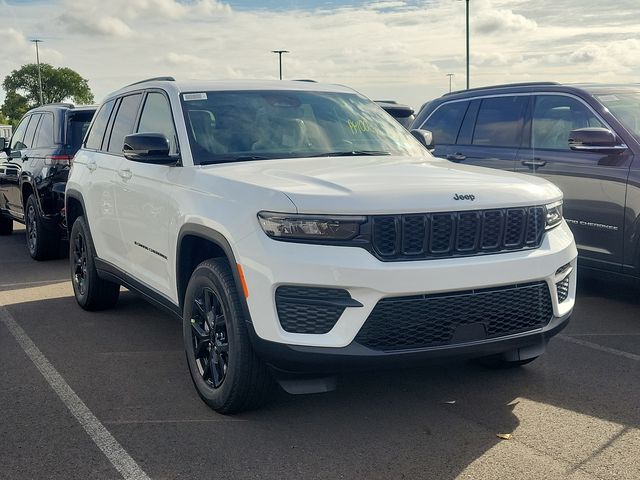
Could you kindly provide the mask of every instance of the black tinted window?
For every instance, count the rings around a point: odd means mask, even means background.
[[[54,145],[54,118],[52,114],[43,114],[39,125],[37,131],[34,144],[34,147],[50,147]]]
[[[144,133],[159,133],[164,134],[169,141],[171,154],[176,153],[176,136],[170,106],[164,94],[152,92],[147,96],[141,116],[137,132]]]
[[[576,99],[562,95],[541,95],[536,98],[533,116],[531,146],[535,148],[570,150],[568,142],[571,131],[578,128],[595,127],[605,127],[594,114],[581,102]]]
[[[116,100],[110,100],[110,101],[102,105],[96,115],[95,120],[87,137],[85,147],[91,149],[101,149],[103,139],[106,127],[108,123],[110,115]]]
[[[433,136],[434,145],[451,144],[455,144],[458,133],[463,119],[468,106],[469,102],[464,101],[462,102],[456,102],[442,105],[432,114],[422,128],[432,131]]]
[[[71,111],[68,115],[67,138],[65,143],[75,150],[79,149],[84,138],[94,113],[93,111],[85,111],[75,112]]]
[[[504,147],[516,147],[520,146],[520,138],[521,134],[523,113],[528,97],[520,96],[506,97],[491,98],[482,100],[478,114],[472,143],[475,145],[480,145]]]
[[[39,120],[42,115],[40,114],[33,114],[27,128],[23,142],[24,146],[23,148],[33,148],[34,138],[35,134],[37,125]]]
[[[114,122],[107,150],[112,153],[122,154],[125,136],[134,132],[134,125],[140,102],[143,94],[134,94],[122,98]]]
[[[23,141],[25,132],[32,116],[28,116],[23,119],[18,126],[15,131],[12,138],[11,145],[11,150],[19,150],[25,147]]]

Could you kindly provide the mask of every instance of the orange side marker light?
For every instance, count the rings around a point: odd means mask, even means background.
[[[245,298],[248,298],[249,296],[248,288],[246,282],[242,266],[239,264],[237,264],[237,268],[242,287]]]

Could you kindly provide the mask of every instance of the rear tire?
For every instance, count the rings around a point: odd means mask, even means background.
[[[47,227],[39,209],[35,196],[32,193],[27,200],[25,210],[25,220],[27,248],[31,257],[37,261],[47,260],[55,258],[59,255],[60,245],[60,237],[57,232]]]
[[[0,236],[4,236],[11,235],[13,231],[13,220],[9,218],[5,217],[0,214]]]
[[[116,283],[102,279],[98,275],[95,265],[95,252],[88,227],[82,215],[75,220],[71,231],[69,243],[69,256],[73,288],[77,303],[85,310],[93,311],[111,308],[116,304],[119,296],[120,285]]]
[[[253,350],[238,292],[228,262],[224,259],[209,259],[198,265],[192,274],[186,290],[183,314],[183,335],[188,367],[198,394],[209,407],[222,414],[230,414],[257,408],[268,400],[275,384],[267,367]]]

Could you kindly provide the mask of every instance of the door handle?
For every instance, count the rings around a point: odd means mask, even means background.
[[[126,168],[119,170],[118,174],[123,180],[127,180],[131,178],[132,177],[132,173],[130,169],[129,168]]]
[[[95,161],[88,161],[86,164],[87,168],[92,172],[96,170],[97,169],[97,165]]]
[[[539,158],[535,158],[531,160],[522,160],[522,165],[527,166],[530,168],[536,168],[545,166],[547,162]]]
[[[21,159],[24,163],[25,162],[29,160],[29,157],[25,155],[26,156],[22,156]]]
[[[459,152],[457,152],[453,154],[449,154],[446,156],[447,160],[458,162],[465,160],[467,158],[466,155],[463,154]]]

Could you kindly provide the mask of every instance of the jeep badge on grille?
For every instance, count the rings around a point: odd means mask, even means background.
[[[467,200],[474,201],[475,199],[475,195],[471,194],[454,194],[453,199],[456,200]]]

